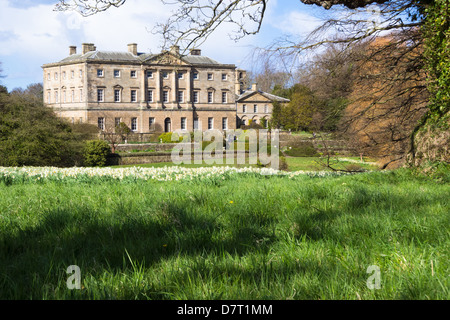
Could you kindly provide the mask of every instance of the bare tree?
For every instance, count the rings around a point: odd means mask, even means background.
[[[290,82],[292,78],[291,74],[281,71],[277,70],[271,65],[267,61],[263,61],[262,69],[255,73],[253,81],[257,84],[258,89],[267,92],[271,93],[276,86],[282,88],[286,88]]]

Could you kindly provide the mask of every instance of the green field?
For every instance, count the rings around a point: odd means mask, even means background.
[[[22,180],[0,179],[0,299],[449,299],[449,234],[450,190],[448,172],[439,179],[433,179],[404,169],[396,171],[364,173],[353,175],[314,177],[303,175],[293,177],[252,174],[236,174],[193,181],[119,180],[95,177],[82,179],[54,180],[48,179]],[[82,288],[69,290],[66,284],[69,275],[65,271],[70,264],[80,267]],[[370,265],[380,269],[380,289],[369,289],[366,282],[372,274],[367,272]]]

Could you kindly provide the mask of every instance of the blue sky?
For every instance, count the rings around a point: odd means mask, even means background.
[[[52,11],[58,0],[0,0],[0,58],[4,78],[0,78],[0,83],[10,90],[20,87],[24,88],[31,83],[42,82],[42,65],[60,60],[67,56],[71,45],[76,45],[79,53],[82,43],[87,42],[94,43],[98,50],[111,51],[127,51],[127,43],[138,43],[138,52],[160,52],[160,37],[150,32],[156,23],[165,21],[170,15],[169,8],[163,5],[160,0],[128,0],[121,8],[112,8],[105,12],[85,18],[74,12],[58,12]],[[231,30],[231,26],[224,25],[200,47],[203,54],[223,63],[229,63],[248,70],[252,69],[249,57],[254,47],[267,45],[276,38],[286,34],[299,37],[319,24],[319,17],[326,11],[322,8],[304,5],[297,0],[270,0],[261,32],[257,35],[247,37],[237,42],[230,40],[227,35]]]

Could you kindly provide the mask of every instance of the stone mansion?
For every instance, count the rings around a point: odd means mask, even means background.
[[[187,131],[217,129],[222,130],[235,129],[242,124],[248,124],[250,119],[261,124],[270,117],[273,101],[289,102],[288,100],[258,91],[254,85],[250,91],[244,88],[246,72],[231,64],[223,64],[202,55],[200,49],[192,49],[189,55],[181,55],[178,47],[174,46],[169,50],[158,54],[140,53],[137,49],[137,44],[129,44],[126,52],[98,51],[93,44],[83,43],[79,54],[75,46],[69,47],[69,56],[58,62],[43,65],[43,75],[44,103],[55,111],[58,116],[66,118],[73,123],[77,122],[94,124],[103,130],[113,130],[120,122],[124,122],[132,131],[138,133],[169,132],[179,129]]]

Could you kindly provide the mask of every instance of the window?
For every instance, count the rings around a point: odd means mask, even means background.
[[[136,70],[131,70],[130,75],[131,78],[136,78],[137,76]]]
[[[222,92],[222,103],[227,103],[227,93],[226,92]]]
[[[116,78],[120,77],[120,70],[114,70],[114,77]]]
[[[198,103],[199,101],[199,91],[194,91],[193,94],[193,101],[194,103]]]
[[[83,74],[83,72],[80,68],[79,73],[79,77],[82,78]]]
[[[154,131],[155,129],[155,119],[154,117],[150,117],[149,120],[149,129],[150,131]]]
[[[256,104],[255,104],[253,108],[253,112],[256,113],[258,112],[258,108]]]
[[[74,77],[74,70],[71,70],[71,79],[74,79],[75,75]]]
[[[153,71],[147,71],[147,77],[149,78],[153,78]]]
[[[55,103],[58,103],[58,91],[55,91]]]
[[[207,75],[207,79],[209,80],[213,80],[213,74],[212,73],[208,73]]]
[[[264,113],[268,113],[268,107],[266,104],[264,107]]]
[[[62,77],[65,81],[66,77],[66,73],[64,70],[62,73]]]
[[[114,92],[114,100],[115,102],[119,102],[121,101],[121,97],[120,94],[121,90],[119,89],[115,89]]]
[[[121,118],[120,117],[116,117],[115,120],[115,126],[116,128],[120,126],[121,120]]]
[[[79,92],[80,92],[80,96],[79,101],[82,102],[83,100],[83,89],[80,89]]]
[[[177,73],[178,79],[183,79],[184,77],[184,73],[183,72],[179,72]]]
[[[247,108],[245,104],[243,106],[243,111],[241,112],[246,113],[247,112]]]
[[[214,92],[210,91],[208,93],[208,103],[213,103],[213,93]]]
[[[99,102],[103,102],[104,100],[104,89],[98,89],[97,92],[97,101]]]
[[[193,78],[194,80],[198,80],[199,79],[199,75],[198,72],[193,72]]]
[[[225,117],[223,118],[222,119],[222,130],[227,130],[228,128],[228,122],[226,117]]]
[[[103,117],[98,117],[98,128],[102,130],[106,129],[105,128],[105,118]]]
[[[227,74],[222,74],[222,80],[225,81],[227,80]]]
[[[137,130],[137,118],[132,118],[131,121],[131,131],[136,132]]]
[[[194,118],[193,121],[193,126],[194,130],[198,130],[199,128],[199,123],[198,118]]]
[[[208,130],[212,130],[213,128],[213,119],[212,117],[208,117]]]
[[[153,90],[150,90],[149,88],[147,98],[148,102],[153,102]]]
[[[49,72],[47,75],[47,80],[51,80],[51,76]]]
[[[168,79],[169,77],[169,75],[167,71],[163,71],[162,73],[163,79]]]
[[[103,69],[97,69],[97,77],[103,77],[104,74]]]
[[[183,117],[181,119],[181,130],[186,130],[186,119],[187,118]]]
[[[163,90],[163,102],[167,103],[168,101],[168,92],[167,90]]]
[[[136,102],[137,100],[137,91],[135,90],[131,90],[131,102]]]
[[[64,90],[63,93],[63,102],[66,103],[66,90]]]
[[[71,102],[75,102],[75,90],[71,90]]]
[[[178,91],[178,96],[177,94],[178,102],[182,103],[183,101],[184,103],[184,92],[182,91]]]
[[[58,80],[58,73],[55,72],[54,77],[55,80]]]

